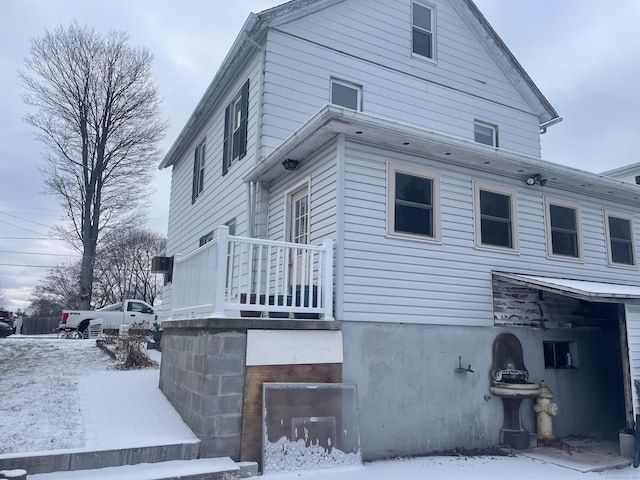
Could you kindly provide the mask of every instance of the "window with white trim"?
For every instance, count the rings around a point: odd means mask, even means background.
[[[417,55],[433,60],[435,48],[434,28],[435,22],[435,8],[421,3],[414,2],[412,5],[412,52]]]
[[[199,143],[194,152],[194,163],[192,189],[192,203],[196,203],[194,202],[203,191],[204,187],[205,161],[206,149],[206,138]]]
[[[331,79],[331,103],[337,105],[354,110],[360,111],[362,110],[361,105],[362,87],[352,83],[335,79]]]
[[[389,166],[388,205],[388,234],[435,240],[439,240],[439,178],[437,174],[424,170],[410,167],[398,166]]]
[[[605,211],[605,227],[607,240],[608,260],[610,265],[636,266],[635,245],[633,231],[633,222],[630,216]]]
[[[213,231],[211,231],[206,234],[200,237],[199,240],[199,247],[201,247],[212,241],[213,241],[214,235]]]
[[[494,125],[476,120],[474,123],[474,138],[475,142],[494,147],[498,147],[498,127]]]
[[[248,108],[249,96],[249,80],[247,80],[239,92],[225,110],[225,121],[223,145],[223,162],[222,175],[224,176],[233,163],[246,155],[247,151]]]
[[[549,256],[569,259],[582,259],[581,245],[580,216],[579,206],[574,203],[545,199],[545,207],[547,238],[547,247]]]
[[[515,191],[474,183],[476,242],[477,246],[514,250],[517,249],[517,239],[515,219]]]

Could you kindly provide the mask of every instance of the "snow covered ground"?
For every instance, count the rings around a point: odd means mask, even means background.
[[[49,336],[36,338],[13,336],[0,341],[0,457],[13,453],[60,450],[91,450],[197,441],[158,388],[158,369],[124,372],[113,369],[114,362],[96,347],[92,340],[64,340]],[[392,460],[368,463],[363,466],[307,471],[265,474],[264,480],[377,480],[400,479],[407,480],[493,480],[497,478],[531,480],[640,480],[640,471],[630,467],[598,473],[583,473],[546,462],[521,456],[511,457],[431,457]],[[82,480],[104,478],[117,478],[121,480],[142,480],[152,477],[158,466],[139,465],[119,468],[117,472],[110,469],[102,469],[88,474],[81,472],[63,472],[28,476],[36,480]],[[197,465],[186,462],[181,475],[197,472]],[[153,355],[159,360],[159,352],[149,351]]]

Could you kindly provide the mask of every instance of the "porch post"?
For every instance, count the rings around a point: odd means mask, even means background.
[[[225,225],[220,225],[217,230],[216,261],[216,270],[214,274],[214,317],[220,318],[225,316],[225,291],[227,271],[227,260],[229,248],[229,227]]]
[[[324,261],[324,277],[323,294],[324,320],[330,321],[334,320],[333,315],[333,240],[325,239],[322,243],[325,258]]]

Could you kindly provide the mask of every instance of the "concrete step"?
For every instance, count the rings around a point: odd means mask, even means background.
[[[195,442],[170,445],[164,445],[122,449],[118,450],[86,451],[77,451],[73,450],[12,454],[6,454],[0,455],[0,471],[20,469],[27,470],[30,479],[33,474],[42,474],[52,472],[66,472],[127,465],[134,465],[144,463],[153,463],[177,460],[190,460],[199,458],[200,442]]]
[[[111,480],[115,479],[122,480],[236,480],[241,478],[241,465],[228,458],[218,458],[170,461],[113,467],[107,467],[98,469],[58,472],[32,475],[28,473],[28,480]]]

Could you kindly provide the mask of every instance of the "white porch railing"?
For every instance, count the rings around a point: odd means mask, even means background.
[[[276,318],[289,318],[333,320],[333,242],[327,239],[319,246],[275,241],[235,236],[230,236],[228,227],[220,226],[215,239],[194,251],[175,258],[172,285],[172,309],[171,318],[223,318],[245,316],[258,316]]]

